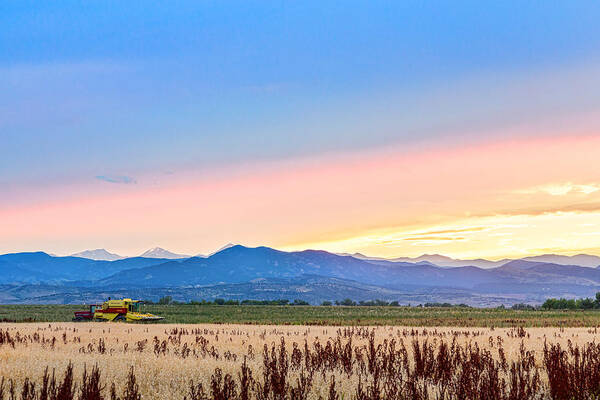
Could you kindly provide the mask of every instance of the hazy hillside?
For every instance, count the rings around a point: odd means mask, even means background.
[[[563,265],[574,265],[586,267],[592,267],[594,268],[600,266],[600,257],[596,256],[583,254],[572,256],[557,255],[551,254],[543,255],[523,258],[523,260],[530,261],[550,263],[558,264]]]
[[[136,257],[113,261],[102,261],[70,256],[64,257],[51,256],[43,252],[33,252],[31,253],[19,253],[0,255],[0,283],[15,283],[19,282],[28,283],[53,282],[85,280],[92,280],[99,279],[123,270],[147,266],[164,262],[164,259],[157,259]]]
[[[266,279],[258,279],[242,283],[213,285],[198,287],[148,288],[116,287],[95,288],[91,287],[69,287],[50,285],[0,285],[0,304],[15,304],[19,303],[36,304],[89,304],[103,301],[109,296],[114,298],[129,297],[156,301],[162,296],[171,296],[174,300],[185,302],[202,299],[211,300],[218,298],[241,300],[248,299],[264,300],[287,299],[291,301],[298,299],[314,304],[320,304],[323,300],[335,301],[350,298],[356,301],[379,299],[389,301],[397,301],[403,305],[431,302],[447,302],[477,306],[495,306],[520,302],[524,299],[518,296],[505,296],[486,293],[475,293],[468,290],[452,288],[407,286],[401,290],[389,289],[348,280],[310,275],[303,275],[295,278],[285,279],[270,278]]]

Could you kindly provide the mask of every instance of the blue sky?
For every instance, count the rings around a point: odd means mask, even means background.
[[[408,118],[407,129],[374,133],[356,126],[355,110],[377,120],[389,118],[384,107],[411,106],[411,96],[420,102],[423,94],[466,85],[465,96],[470,95],[472,77],[490,78],[485,85],[489,91],[501,89],[503,77],[567,67],[595,58],[600,43],[599,10],[592,2],[299,2],[55,2],[4,2],[0,7],[0,89],[0,125],[4,135],[2,180],[73,179],[76,169],[90,177],[107,173],[133,173],[141,168],[175,168],[182,163],[230,162],[241,159],[256,159],[377,146],[437,134],[437,129],[424,133],[429,124],[393,108],[394,118]],[[454,113],[451,100],[444,98],[435,111],[439,114]],[[486,112],[475,92],[476,104],[473,115]],[[498,108],[492,96],[488,96],[489,107]]]
[[[4,189],[0,210],[34,201],[38,203],[63,201],[60,193],[126,193],[127,187],[162,184],[185,174],[219,175],[221,171],[233,168],[249,169],[272,162],[300,162],[308,158],[324,159],[394,149],[401,154],[442,146],[478,146],[494,140],[506,141],[597,132],[598,121],[593,117],[600,103],[600,7],[593,1],[554,2],[544,1],[398,1],[292,2],[252,1],[89,2],[77,1],[7,1],[0,4],[0,183]]]

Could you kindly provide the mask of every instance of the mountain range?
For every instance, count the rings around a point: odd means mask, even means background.
[[[437,301],[485,306],[523,302],[536,304],[548,297],[570,297],[593,296],[600,288],[600,270],[598,257],[583,255],[573,257],[548,255],[515,260],[492,261],[484,260],[459,260],[437,255],[426,255],[416,258],[381,259],[358,254],[348,255],[316,250],[285,252],[266,247],[251,248],[238,245],[228,245],[210,256],[191,257],[156,248],[140,256],[109,261],[90,258],[115,254],[98,250],[80,254],[88,257],[57,257],[41,252],[4,254],[0,256],[0,303],[86,302],[99,301],[109,293],[155,300],[167,293],[177,300],[184,301],[217,298],[252,299],[283,298],[305,300],[315,304],[325,300],[340,300],[348,297],[357,300],[381,299],[412,303]]]
[[[436,266],[445,267],[475,266],[481,268],[492,268],[501,266],[517,259],[503,259],[494,261],[485,259],[456,259],[446,256],[438,254],[424,254],[415,258],[408,257],[386,258],[369,256],[359,253],[336,253],[342,256],[351,256],[359,259],[371,261],[385,261],[415,263],[429,263]],[[600,256],[582,254],[570,256],[551,254],[542,255],[520,258],[520,260],[549,263],[564,265],[574,265],[594,268],[600,266]],[[113,261],[128,258],[108,251],[105,249],[95,249],[72,254],[71,256],[91,259],[96,260]],[[160,247],[154,247],[141,254],[140,257],[169,259],[179,259],[190,258],[190,255],[173,253]],[[194,257],[205,258],[236,245],[233,243],[229,243],[208,255],[200,253]]]

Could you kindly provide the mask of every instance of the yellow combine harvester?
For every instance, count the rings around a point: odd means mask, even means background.
[[[101,305],[90,305],[90,311],[76,312],[74,320],[79,321],[89,320],[104,321],[125,321],[129,322],[138,321],[155,321],[164,319],[165,318],[148,313],[142,313],[140,310],[141,301],[132,299],[112,300],[110,299]]]

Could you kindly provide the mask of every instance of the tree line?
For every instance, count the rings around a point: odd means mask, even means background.
[[[173,300],[172,296],[165,296],[160,298],[157,302],[150,300],[143,300],[147,304],[170,305],[229,305],[242,306],[246,305],[263,306],[307,306],[311,304],[306,301],[298,299],[291,301],[287,299],[263,300],[255,300],[251,299],[241,300],[237,300],[218,298],[211,300],[192,300],[185,302]],[[516,310],[527,310],[531,311],[540,310],[589,310],[600,309],[600,292],[597,292],[595,298],[570,299],[562,298],[549,298],[541,305],[536,306],[522,303],[512,305],[509,309]],[[347,297],[346,299],[333,301],[323,301],[320,306],[373,307],[400,307],[449,308],[471,308],[466,304],[457,304],[433,302],[414,305],[402,305],[397,301],[388,302],[383,300],[367,300],[355,301]],[[499,309],[504,309],[504,306],[500,306]]]
[[[550,298],[545,301],[542,305],[542,309],[562,309],[579,310],[583,310],[600,309],[600,292],[596,292],[595,298],[569,299],[561,298]]]

